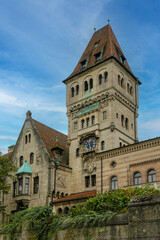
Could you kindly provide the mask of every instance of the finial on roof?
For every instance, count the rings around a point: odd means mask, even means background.
[[[32,114],[30,110],[28,110],[26,114],[27,117],[31,117]]]
[[[56,136],[56,142],[58,142],[58,136]]]
[[[94,32],[96,32],[96,28],[94,26]]]
[[[108,24],[110,24],[110,19],[108,19]]]

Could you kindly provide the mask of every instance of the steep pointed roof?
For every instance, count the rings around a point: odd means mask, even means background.
[[[92,37],[88,44],[79,61],[77,65],[71,75],[65,80],[64,79],[64,83],[69,79],[78,74],[84,71],[89,68],[94,66],[112,57],[116,59],[119,63],[123,65],[124,68],[128,71],[135,77],[132,72],[124,55],[116,38],[114,34],[110,25],[111,24],[107,24],[107,25],[100,29],[95,32]],[[100,52],[101,56],[99,60],[95,62],[95,57],[97,53],[98,55]],[[86,66],[82,68],[82,64],[86,64]]]
[[[57,141],[55,140],[58,138],[59,147],[60,147],[65,150],[68,151],[67,137],[68,136],[64,134],[39,122],[34,119],[32,119],[34,124],[40,135],[48,152],[51,157],[53,156],[53,153],[51,152],[51,148],[55,146]]]
[[[17,174],[24,173],[28,173],[32,174],[32,170],[30,166],[26,160],[23,165],[20,167],[16,173]]]

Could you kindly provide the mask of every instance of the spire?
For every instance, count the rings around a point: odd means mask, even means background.
[[[122,64],[125,69],[126,69],[134,76],[121,49],[121,48],[114,34],[110,25],[110,21],[108,18],[108,24],[102,28],[94,32],[94,33],[86,48],[81,57],[77,65],[72,73],[64,82],[69,79],[73,77],[75,75],[81,73],[84,69],[84,71],[87,69],[96,65],[102,61],[104,61],[112,57],[116,59],[118,62]]]

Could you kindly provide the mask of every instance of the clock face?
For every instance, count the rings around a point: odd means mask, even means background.
[[[95,139],[93,138],[91,138],[89,139],[84,142],[85,150],[87,151],[91,151],[95,149],[96,143]]]

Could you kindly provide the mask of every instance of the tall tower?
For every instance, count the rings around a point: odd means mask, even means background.
[[[138,86],[140,83],[131,70],[110,25],[110,23],[94,33],[79,61],[71,75],[63,82],[66,84],[66,99],[68,122],[68,139],[70,146],[69,148],[70,164],[73,169],[73,183],[71,188],[71,192],[84,191],[86,187],[90,190],[95,188],[96,174],[96,164],[94,161],[96,153],[107,150],[124,146],[138,141],[137,134],[138,100]]]

